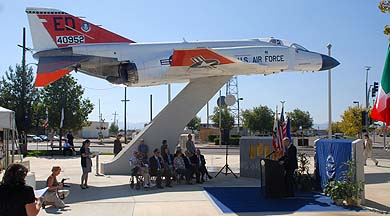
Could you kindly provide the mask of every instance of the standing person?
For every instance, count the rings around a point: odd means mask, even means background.
[[[88,139],[84,141],[81,148],[80,147],[81,162],[82,170],[81,183],[80,187],[83,189],[89,188],[88,183],[88,173],[92,172],[91,171],[92,163],[91,157],[92,157],[90,150],[90,139],[89,141]]]
[[[168,140],[163,140],[162,143],[160,150],[161,153],[164,158],[165,153],[165,149],[168,148],[167,141]]]
[[[161,184],[162,182],[161,175],[164,167],[163,166],[163,161],[161,157],[160,156],[160,152],[158,148],[155,148],[153,152],[154,155],[149,159],[150,175],[152,176],[156,176],[156,184],[157,188],[163,188]]]
[[[204,165],[206,165],[206,161],[204,157],[204,155],[202,155],[199,148],[197,148],[196,151],[196,156],[198,160],[199,167],[199,171],[201,174],[201,180],[202,182],[206,181],[204,179],[204,175],[208,175],[206,176],[210,179],[214,178],[208,173],[206,166]]]
[[[283,144],[287,150],[287,154],[279,159],[279,163],[284,166],[285,170],[285,178],[286,192],[285,196],[288,197],[294,197],[294,171],[298,168],[297,159],[297,148],[293,145],[288,137],[283,138]]]
[[[122,139],[122,134],[117,134],[116,139],[114,141],[114,147],[113,151],[115,156],[122,150],[122,145],[120,141],[121,137]]]
[[[364,134],[364,165],[366,165],[366,161],[369,156],[373,162],[374,162],[376,166],[378,165],[378,161],[375,158],[372,153],[373,143],[371,139],[370,139],[368,134]]]
[[[138,147],[138,151],[141,155],[143,162],[147,164],[148,162],[148,153],[149,149],[147,143],[146,145],[144,139],[142,139],[141,138],[140,143]]]
[[[36,216],[39,212],[42,205],[42,199],[36,199],[35,197],[33,188],[25,184],[25,178],[28,172],[27,168],[20,164],[11,164],[6,170],[0,185],[0,215],[3,216],[9,215],[16,216]]]
[[[188,134],[188,139],[186,143],[186,150],[189,151],[193,156],[195,153],[195,149],[196,151],[194,143],[192,140],[192,135],[190,134]]]
[[[44,203],[43,208],[45,208],[45,205],[53,205],[58,208],[64,208],[65,204],[62,199],[66,198],[69,194],[69,190],[58,190],[63,187],[63,183],[59,183],[56,177],[60,174],[61,170],[62,169],[58,166],[54,166],[53,168],[52,166],[52,174],[47,178],[46,185],[49,188],[44,198]]]
[[[71,131],[68,131],[68,134],[66,135],[68,142],[71,147],[73,152],[75,152],[74,145],[74,136],[73,136]]]

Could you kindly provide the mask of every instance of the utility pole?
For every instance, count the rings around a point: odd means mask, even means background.
[[[22,53],[22,75],[21,94],[21,102],[23,117],[25,123],[23,128],[26,134],[29,132],[27,132],[28,124],[27,126],[26,111],[25,103],[26,91],[26,76],[27,78],[26,71],[26,29],[27,28],[23,27],[23,34]],[[25,140],[23,140],[23,144],[28,144],[26,143],[28,142],[24,143]],[[61,138],[60,141],[61,143]]]
[[[171,84],[168,84],[168,103],[170,103],[171,99]]]
[[[116,124],[117,124],[116,120],[116,116],[118,115],[116,112],[116,110],[114,114],[112,114],[114,117],[113,123]],[[119,125],[115,125],[117,126]]]
[[[365,116],[366,114],[365,118],[366,132],[368,135],[368,114],[369,102],[369,98],[368,81],[368,73],[371,68],[370,66],[365,66],[366,72],[366,78],[365,82],[366,92],[366,109]]]
[[[127,113],[126,115],[127,107],[127,102],[131,100],[128,100],[127,97],[127,86],[125,86],[124,96],[124,100],[120,100],[123,102],[124,102],[124,137],[126,145],[127,143],[127,124],[126,126],[127,119],[126,117]]]
[[[209,100],[207,103],[207,128],[209,128]]]
[[[328,137],[329,139],[332,138],[332,120],[331,103],[331,69],[329,69],[328,72]],[[328,51],[328,56],[331,56],[331,49],[332,45],[330,43],[327,45]]]
[[[152,94],[150,94],[150,124],[152,121],[152,106],[153,98]]]

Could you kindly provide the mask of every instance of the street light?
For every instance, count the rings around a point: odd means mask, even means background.
[[[331,138],[332,136],[332,126],[331,128],[332,120],[331,103],[331,71],[329,68],[328,73],[328,138]],[[332,45],[330,43],[327,45],[328,51],[328,56],[331,56],[331,49]]]
[[[239,135],[240,132],[240,100],[243,100],[243,98],[238,98],[237,101],[237,106],[238,110],[237,115],[237,131]]]
[[[299,126],[300,131],[301,129],[302,137],[301,146],[304,146],[304,141],[303,128],[302,126]]]
[[[353,101],[354,104],[357,104],[357,107],[360,107],[359,101]]]

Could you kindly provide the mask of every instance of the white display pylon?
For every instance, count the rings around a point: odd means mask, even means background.
[[[153,149],[161,147],[162,140],[166,139],[168,142],[168,146],[172,153],[177,145],[179,136],[187,124],[215,94],[232,76],[220,76],[216,77],[201,78],[192,80],[187,85],[142,131],[126,146],[123,149],[112,161],[101,164],[101,170],[104,175],[113,174],[130,174],[129,160],[134,150],[136,150],[142,138],[149,147],[149,156],[151,156]]]

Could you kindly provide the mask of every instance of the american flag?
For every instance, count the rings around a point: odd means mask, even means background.
[[[287,134],[287,127],[284,117],[284,107],[282,106],[281,116],[280,119],[280,123],[282,130],[282,141],[284,137],[285,138]]]
[[[44,128],[47,128],[49,124],[48,113],[48,108],[46,108],[46,118],[44,124]]]
[[[278,154],[279,154],[283,151],[282,136],[282,130],[280,126],[280,122],[278,118],[277,110],[276,108],[275,121],[274,119],[273,135],[273,139],[272,143],[274,148],[274,151]]]

